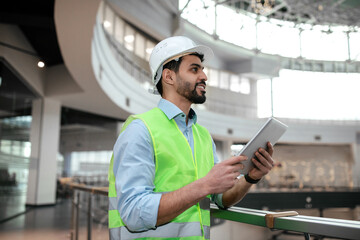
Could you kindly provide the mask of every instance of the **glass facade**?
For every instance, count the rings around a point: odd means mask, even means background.
[[[32,121],[31,113],[32,105],[32,101],[37,98],[36,94],[25,84],[16,71],[6,60],[0,60],[0,146],[0,192],[26,192],[27,186],[31,150],[30,135],[30,128]]]
[[[360,33],[358,27],[348,26],[331,26],[303,24],[296,24],[292,22],[278,20],[239,11],[225,5],[216,5],[213,0],[191,1],[180,0],[178,9],[183,9],[182,17],[211,35],[216,34],[220,39],[251,50],[256,49],[263,53],[291,58],[302,58],[311,60],[330,61],[360,61],[360,48],[358,43],[360,39]],[[257,86],[257,104],[258,117],[276,116],[276,117],[304,119],[339,120],[360,120],[360,111],[356,110],[359,99],[353,89],[359,89],[359,83],[354,79],[359,79],[360,73],[329,73],[298,71],[282,69],[278,78],[274,78],[271,86],[271,80],[258,80]],[[231,79],[228,85],[228,74],[214,74],[210,71],[210,85],[231,90],[238,89],[237,80]]]
[[[273,54],[292,58],[303,57],[307,59],[331,61],[344,61],[349,60],[358,61],[360,50],[358,46],[355,42],[359,42],[360,32],[358,27],[350,26],[329,26],[305,24],[294,24],[293,22],[271,19],[251,13],[238,10],[222,4],[216,5],[216,1],[211,0],[195,1],[179,0],[179,9],[183,9],[181,16],[204,31],[211,35],[216,35],[220,39],[248,49],[257,49],[264,53]]]
[[[360,120],[360,110],[357,105],[360,101],[360,97],[357,93],[360,88],[359,74],[353,73],[336,73],[314,72],[309,72],[284,69],[280,71],[280,77],[272,79],[272,88],[270,79],[259,80],[257,85],[258,99],[258,113],[259,117],[266,117],[271,116],[271,109],[273,109],[273,115],[279,117],[285,118],[326,120],[330,119],[335,120]]]

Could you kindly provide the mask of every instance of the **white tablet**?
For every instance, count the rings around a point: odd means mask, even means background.
[[[245,174],[249,172],[254,166],[254,165],[250,159],[255,158],[255,153],[260,147],[266,149],[267,149],[267,144],[268,140],[274,147],[275,144],[285,132],[287,130],[288,126],[276,119],[271,116],[255,135],[237,155],[243,155],[248,157],[248,159],[242,162],[244,169],[240,170],[240,174]]]

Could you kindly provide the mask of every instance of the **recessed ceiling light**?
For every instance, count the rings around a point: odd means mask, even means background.
[[[128,35],[124,37],[125,41],[129,43],[132,43],[133,42],[135,38],[134,35]]]
[[[105,28],[109,28],[111,26],[111,22],[106,20],[106,22],[105,20],[103,24]]]
[[[147,48],[146,51],[146,53],[151,54],[151,53],[153,49],[154,48]]]
[[[45,65],[46,64],[42,61],[39,61],[37,65],[38,65],[39,68],[43,68]]]

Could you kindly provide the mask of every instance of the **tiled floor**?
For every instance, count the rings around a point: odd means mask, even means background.
[[[14,195],[0,196],[0,240],[43,240],[47,239],[63,240],[70,239],[72,234],[71,221],[71,199],[60,199],[54,206],[50,206],[26,208],[25,203],[26,198],[25,194],[16,194]],[[108,239],[108,231],[106,225],[96,223],[94,220],[93,224],[92,235],[92,239]],[[79,232],[79,239],[87,239],[87,230],[86,225],[87,221],[86,216],[86,212],[81,211],[79,222],[80,227]]]

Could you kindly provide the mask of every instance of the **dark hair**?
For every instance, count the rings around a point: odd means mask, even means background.
[[[184,57],[180,57],[178,61],[173,60],[167,63],[163,66],[163,70],[166,69],[168,69],[174,71],[176,74],[179,70],[180,65],[182,61],[182,58]],[[157,89],[160,95],[162,96],[163,92],[162,83],[162,75],[159,81],[156,86]],[[202,63],[204,60],[204,55],[199,53],[192,53],[188,55],[198,56]]]

